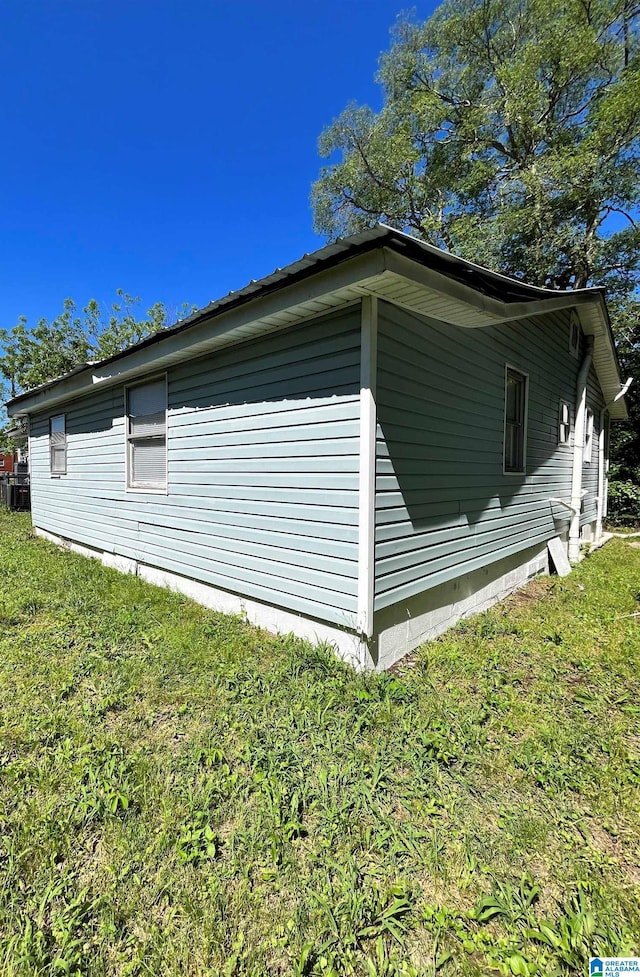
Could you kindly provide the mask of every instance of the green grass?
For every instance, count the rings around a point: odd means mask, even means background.
[[[569,578],[534,582],[525,592],[421,649],[412,668],[402,674],[357,676],[322,649],[262,631],[32,538],[26,517],[0,514],[3,575],[0,600],[0,972],[4,975],[364,975],[584,975],[589,954],[618,955],[640,951],[640,549],[617,539],[594,554]]]

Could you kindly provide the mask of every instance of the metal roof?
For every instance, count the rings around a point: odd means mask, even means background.
[[[37,396],[39,409],[47,392],[57,387],[72,378],[88,374],[88,387],[92,382],[91,377],[113,365],[124,364],[141,351],[148,350],[150,359],[156,359],[152,347],[158,347],[157,357],[162,358],[162,350],[170,344],[170,340],[195,330],[201,325],[212,323],[222,315],[264,298],[304,280],[374,251],[383,249],[418,265],[462,287],[463,294],[467,289],[486,298],[488,304],[499,303],[505,309],[518,307],[518,317],[522,316],[521,308],[535,306],[539,312],[546,306],[552,307],[589,306],[606,332],[604,356],[607,361],[607,385],[611,383],[613,372],[619,377],[619,364],[602,289],[594,288],[564,291],[541,288],[500,274],[458,257],[385,225],[379,224],[373,228],[327,245],[272,273],[216,300],[169,328],[161,330],[122,351],[96,363],[81,364],[72,371],[15,397],[6,404],[10,413],[19,413],[20,405]]]

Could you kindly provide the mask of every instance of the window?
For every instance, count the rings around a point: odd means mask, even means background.
[[[568,403],[561,400],[559,406],[558,429],[558,445],[564,445],[569,444],[570,436],[570,408]]]
[[[127,484],[129,488],[160,490],[165,490],[167,481],[166,450],[166,377],[147,383],[127,388]]]
[[[57,475],[66,474],[67,467],[66,450],[66,433],[65,414],[56,416],[50,418],[49,427],[50,467],[50,471],[51,475]]]
[[[591,410],[587,408],[585,422],[584,448],[583,457],[583,463],[591,464],[592,459],[593,431],[593,414]]]
[[[527,401],[527,376],[507,366],[506,371],[504,447],[504,472],[524,474],[525,468],[526,411]]]
[[[581,330],[579,319],[576,313],[572,312],[570,317],[569,332],[569,350],[572,355],[577,358],[579,357],[580,338]]]

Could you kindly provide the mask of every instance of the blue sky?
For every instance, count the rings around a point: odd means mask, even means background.
[[[172,308],[184,300],[201,305],[324,244],[313,232],[308,192],[321,164],[316,148],[319,132],[353,99],[379,107],[380,93],[373,80],[379,54],[388,47],[390,29],[404,5],[401,0],[341,0],[232,3],[220,0],[11,0],[3,4],[0,37],[4,150],[0,157],[0,326],[11,327],[22,313],[32,325],[39,316],[56,316],[68,295],[82,305],[92,296],[107,306],[119,286],[142,297],[145,306],[161,300]],[[435,4],[417,5],[417,16],[427,17]]]

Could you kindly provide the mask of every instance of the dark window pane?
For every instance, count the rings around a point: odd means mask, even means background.
[[[505,398],[504,466],[506,472],[524,472],[526,397],[527,382],[526,376],[507,368]]]

